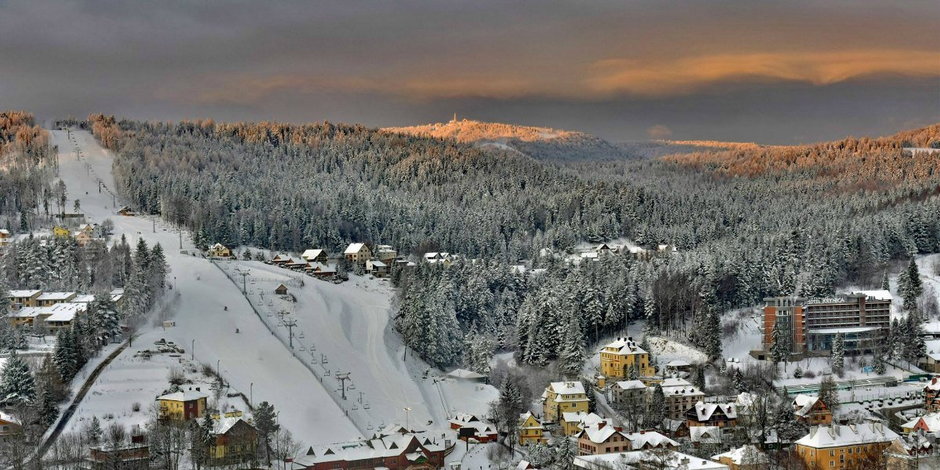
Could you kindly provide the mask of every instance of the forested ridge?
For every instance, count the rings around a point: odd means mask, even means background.
[[[64,188],[51,188],[51,182],[55,167],[54,152],[50,149],[48,133],[35,123],[33,115],[23,111],[0,111],[0,173],[0,216],[3,220],[0,227],[17,232],[29,231],[39,218],[49,219],[51,202],[59,199],[64,193]]]
[[[397,324],[407,343],[436,365],[464,362],[480,370],[494,350],[516,350],[523,362],[542,365],[560,358],[560,367],[574,368],[586,345],[638,318],[647,318],[649,328],[691,341],[714,357],[720,356],[717,315],[727,307],[752,305],[769,295],[825,295],[844,283],[876,288],[891,261],[938,250],[940,204],[931,191],[940,183],[932,171],[938,155],[909,156],[900,149],[908,143],[931,145],[936,126],[906,134],[903,138],[853,139],[802,147],[740,147],[650,160],[597,161],[551,165],[503,152],[490,153],[453,141],[386,133],[355,126],[330,124],[292,125],[265,123],[144,123],[93,118],[96,135],[118,136],[109,146],[117,151],[115,171],[120,188],[139,209],[158,213],[193,230],[200,241],[296,250],[320,245],[335,251],[351,240],[393,244],[406,254],[439,249],[489,261],[449,269],[427,266],[394,276],[402,299]],[[648,247],[667,242],[679,250],[643,261],[625,253],[574,267],[547,253],[561,253],[581,241],[600,241],[624,236]],[[540,275],[518,274],[508,268],[519,259],[532,260],[532,266],[548,268]]]

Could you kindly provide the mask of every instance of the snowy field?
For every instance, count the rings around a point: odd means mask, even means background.
[[[158,242],[164,247],[170,268],[169,283],[180,296],[172,319],[177,325],[164,331],[153,324],[146,325],[141,333],[150,337],[151,331],[188,349],[194,343],[196,361],[213,365],[220,360],[222,374],[232,387],[246,394],[253,388],[255,402],[270,401],[280,413],[280,423],[292,432],[298,440],[310,444],[358,438],[361,434],[334,403],[318,380],[265,328],[236,287],[207,260],[192,255],[193,245],[184,233],[182,251],[176,230],[160,221],[144,217],[125,217],[114,214],[122,202],[107,192],[115,187],[111,173],[112,156],[101,148],[88,132],[71,132],[75,142],[67,140],[66,131],[52,131],[53,142],[60,150],[60,175],[67,185],[70,200],[78,198],[89,222],[98,223],[109,217],[115,224],[115,240],[125,233],[131,246],[141,237],[151,244]],[[120,368],[109,368],[100,379],[106,382],[122,380]],[[160,375],[166,377],[168,370],[163,373],[142,369],[139,378],[146,381]],[[119,403],[114,400],[115,415],[129,407],[132,403]],[[79,420],[87,417],[84,412],[72,418]],[[99,194],[98,179],[106,186]],[[76,158],[75,147],[81,150],[81,159]],[[234,334],[237,327],[243,333]]]
[[[237,283],[242,282],[238,272],[248,272],[245,283],[251,303],[258,309],[263,321],[285,344],[290,344],[286,323],[297,323],[292,329],[294,351],[298,358],[307,363],[341,407],[365,433],[385,424],[410,422],[411,426],[442,425],[457,412],[485,414],[490,401],[497,399],[497,391],[491,386],[447,378],[410,353],[406,354],[400,337],[393,330],[390,319],[392,291],[387,281],[351,275],[348,282],[338,285],[275,266],[255,261],[218,261],[218,265]],[[274,294],[274,289],[284,283],[293,301]],[[346,377],[346,400],[342,399],[337,376]]]

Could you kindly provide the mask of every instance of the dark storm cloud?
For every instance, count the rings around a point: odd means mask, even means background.
[[[144,119],[198,118],[356,121],[375,126],[402,125],[443,119],[455,112],[475,118],[581,129],[616,140],[646,138],[649,129],[668,130],[673,138],[715,138],[783,143],[840,137],[849,134],[879,134],[940,119],[940,40],[933,29],[940,16],[934,2],[814,1],[766,2],[738,1],[631,1],[556,2],[552,1],[250,2],[0,1],[0,108],[27,108],[46,118],[100,111]]]

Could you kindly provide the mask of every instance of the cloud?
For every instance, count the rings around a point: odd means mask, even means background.
[[[627,94],[650,96],[665,96],[690,93],[710,85],[735,81],[772,80],[802,82],[818,85],[828,85],[866,76],[889,74],[914,77],[940,76],[940,52],[904,50],[862,50],[858,51],[732,53],[643,61],[620,59],[608,59],[595,63],[592,68],[592,76],[584,80],[588,93],[607,95]]]

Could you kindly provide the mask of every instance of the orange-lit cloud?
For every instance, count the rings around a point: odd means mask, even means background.
[[[589,93],[606,95],[627,94],[659,96],[688,93],[709,85],[727,81],[752,80],[775,80],[804,82],[816,85],[826,85],[861,77],[882,74],[893,74],[907,76],[940,76],[940,51],[873,50],[865,51],[731,53],[663,60],[644,61],[617,59],[598,61],[592,68],[590,77],[584,82]]]

